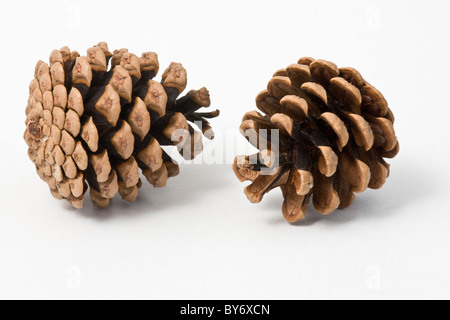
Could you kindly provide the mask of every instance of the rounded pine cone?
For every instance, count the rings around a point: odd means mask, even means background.
[[[322,214],[327,215],[339,208],[343,209],[351,205],[355,198],[355,193],[361,193],[368,188],[379,189],[384,185],[389,175],[390,167],[383,158],[393,158],[399,153],[399,146],[393,126],[394,117],[383,95],[371,85],[353,68],[339,68],[332,62],[303,57],[299,62],[275,73],[268,85],[268,89],[259,94],[256,100],[257,106],[264,114],[255,111],[245,114],[240,130],[260,152],[253,156],[241,156],[236,158],[233,168],[237,176],[242,182],[251,181],[245,192],[250,201],[254,203],[260,202],[264,195],[275,188],[280,187],[284,195],[283,214],[287,221],[292,223],[304,219],[308,205],[312,196],[315,209]],[[274,135],[279,135],[279,143],[273,142]]]
[[[197,91],[191,91],[184,97],[177,99],[187,85],[187,71],[178,63],[172,63],[162,76],[161,83],[153,80],[159,69],[157,54],[152,52],[144,53],[140,58],[124,49],[111,53],[106,43],[101,43],[87,51],[87,56],[82,56],[66,47],[51,52],[49,64],[39,60],[35,72],[35,77],[30,86],[30,95],[26,112],[26,128],[24,139],[29,147],[28,155],[36,166],[38,175],[49,185],[52,195],[58,199],[66,199],[74,207],[82,209],[85,195],[89,185],[91,199],[94,205],[103,208],[108,207],[112,198],[119,192],[123,199],[131,202],[136,200],[141,183],[139,168],[151,184],[157,187],[165,186],[168,178],[176,176],[180,171],[177,164],[160,146],[176,146],[185,159],[192,159],[202,151],[202,133],[196,131],[188,122],[194,122],[200,127],[207,138],[212,139],[214,135],[207,119],[219,116],[219,110],[209,113],[197,113],[198,109],[210,106],[209,92],[204,88]]]

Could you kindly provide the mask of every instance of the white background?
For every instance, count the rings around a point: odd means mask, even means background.
[[[1,47],[0,206],[0,298],[112,298],[195,299],[450,298],[449,119],[449,6],[447,1],[207,1],[110,1],[16,1],[5,3],[0,11]],[[189,89],[207,86],[212,94],[213,106],[222,109],[222,117],[212,122],[219,137],[212,145],[218,150],[224,149],[220,139],[237,137],[242,114],[255,108],[254,98],[265,87],[273,72],[306,56],[328,59],[342,66],[355,67],[386,96],[397,118],[396,129],[403,150],[393,162],[391,176],[382,191],[369,191],[359,196],[352,207],[323,218],[311,208],[307,220],[294,226],[285,222],[281,213],[282,195],[276,190],[259,205],[250,205],[243,193],[244,185],[235,178],[229,165],[182,165],[180,176],[171,180],[166,188],[157,191],[146,184],[137,203],[131,205],[115,199],[113,208],[103,211],[94,209],[87,199],[84,211],[77,211],[51,197],[45,184],[41,182],[27,157],[26,146],[22,139],[28,88],[37,60],[47,59],[51,50],[66,45],[82,53],[100,41],[108,41],[111,49],[126,47],[138,54],[145,51],[158,51],[162,69],[172,61],[182,62],[188,71]],[[225,159],[231,160],[236,154],[232,149]],[[240,147],[245,146],[245,140],[239,138]]]

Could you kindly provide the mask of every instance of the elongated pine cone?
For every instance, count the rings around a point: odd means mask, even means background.
[[[361,193],[368,188],[379,189],[384,185],[391,169],[383,158],[393,158],[399,153],[399,146],[393,126],[394,116],[382,94],[361,77],[359,72],[352,68],[339,68],[331,62],[309,58],[301,58],[299,62],[275,73],[266,90],[259,94],[256,100],[257,107],[263,114],[256,111],[248,113],[244,116],[241,131],[260,152],[252,156],[241,156],[236,158],[233,168],[237,176],[242,182],[251,181],[245,192],[250,201],[254,203],[260,202],[264,195],[275,188],[280,187],[284,195],[283,216],[291,223],[303,220],[312,196],[315,209],[322,214],[327,215],[339,208],[343,209],[351,205],[355,198],[355,193]],[[279,143],[274,138],[279,134]]]
[[[197,91],[191,91],[184,97],[177,99],[187,85],[187,71],[178,63],[172,63],[162,76],[161,83],[153,80],[159,69],[157,54],[152,52],[144,53],[140,58],[124,49],[111,53],[106,43],[101,43],[87,51],[87,56],[82,56],[66,47],[51,52],[49,64],[39,60],[35,72],[35,77],[30,86],[30,95],[26,112],[26,129],[24,138],[29,148],[29,157],[35,163],[39,176],[49,185],[52,195],[58,199],[66,199],[74,207],[82,209],[85,195],[89,185],[91,199],[94,205],[103,208],[108,207],[112,198],[119,192],[123,199],[132,202],[136,200],[141,183],[139,168],[154,187],[165,187],[168,178],[176,176],[180,171],[177,164],[160,146],[176,146],[185,159],[192,159],[202,151],[202,133],[196,131],[188,122],[192,122],[199,126],[207,138],[212,139],[214,135],[207,119],[217,117],[220,112],[202,113],[196,111],[210,106],[209,92],[204,88]]]

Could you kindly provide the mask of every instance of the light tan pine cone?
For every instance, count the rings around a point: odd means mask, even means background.
[[[277,72],[268,84],[268,88],[258,95],[256,102],[258,108],[263,114],[256,111],[248,113],[244,116],[241,129],[252,144],[261,151],[257,155],[237,157],[233,168],[237,177],[242,181],[251,181],[245,192],[250,201],[254,203],[260,202],[265,194],[280,186],[284,196],[283,215],[291,223],[304,219],[311,197],[316,210],[325,215],[332,213],[338,208],[343,209],[351,205],[355,198],[355,193],[361,193],[368,188],[379,189],[384,185],[391,169],[383,158],[393,158],[399,153],[399,146],[393,126],[395,119],[383,95],[371,85],[353,68],[339,68],[332,62],[303,57],[299,62]],[[274,128],[279,130],[280,142],[278,147],[273,145],[271,133]]]
[[[28,154],[35,165],[39,176],[49,185],[52,195],[58,199],[66,199],[74,207],[82,209],[85,195],[89,185],[91,199],[94,205],[103,208],[108,207],[112,198],[119,192],[123,199],[132,202],[136,200],[141,183],[140,170],[150,183],[156,187],[165,187],[168,178],[176,176],[180,171],[177,164],[160,146],[176,146],[185,159],[192,159],[202,151],[202,133],[195,131],[189,122],[200,124],[203,132],[210,140],[214,136],[207,118],[218,117],[219,111],[198,114],[197,109],[210,107],[210,94],[205,88],[188,92],[183,98],[178,98],[188,84],[186,70],[178,63],[172,63],[162,76],[161,83],[153,80],[159,69],[157,54],[151,52],[145,53],[140,58],[124,49],[111,53],[106,43],[101,43],[87,51],[87,56],[82,56],[66,47],[51,52],[49,64],[39,60],[35,72],[35,77],[30,86],[30,95],[26,111],[26,128],[24,139],[29,147]]]

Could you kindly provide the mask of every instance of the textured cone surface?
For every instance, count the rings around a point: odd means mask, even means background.
[[[281,187],[285,200],[283,206],[283,214],[287,221],[294,222],[304,219],[309,202],[312,201],[316,210],[323,214],[330,214],[338,208],[342,209],[351,205],[355,198],[355,193],[361,193],[368,188],[379,189],[384,185],[389,175],[390,167],[383,158],[393,158],[399,153],[399,145],[393,126],[395,119],[384,97],[378,90],[363,79],[359,72],[352,68],[339,68],[331,62],[309,58],[301,58],[298,63],[276,72],[265,90],[259,94],[256,100],[257,107],[262,113],[255,111],[245,114],[241,128],[243,135],[261,152],[250,157],[240,156],[236,158],[233,168],[239,180],[253,182],[244,191],[251,202],[260,202],[265,194],[277,187]],[[279,146],[272,146],[273,130],[278,130]]]
[[[162,146],[176,146],[182,154],[188,154],[190,160],[200,152],[192,154],[191,149],[202,150],[202,140],[197,137],[211,127],[207,119],[217,117],[220,112],[200,113],[196,111],[210,106],[209,92],[205,88],[191,91],[184,97],[178,98],[187,86],[187,72],[180,63],[172,63],[164,73],[160,82],[153,80],[160,68],[156,53],[144,53],[140,58],[124,49],[110,52],[106,43],[100,43],[87,51],[84,57],[66,47],[52,51],[48,64],[40,60],[36,65],[35,76],[30,85],[30,94],[26,110],[26,129],[24,138],[29,148],[28,155],[35,165],[39,177],[49,185],[51,193],[56,199],[66,199],[74,208],[82,208],[85,194],[89,188],[92,202],[100,208],[108,207],[112,198],[119,193],[125,201],[136,201],[141,184],[140,172],[156,187],[164,187],[168,178],[176,176],[179,172],[178,164],[162,150]],[[189,123],[203,125],[198,132]],[[192,136],[197,138],[191,144],[192,139],[179,139]],[[205,134],[208,139],[213,137]]]

